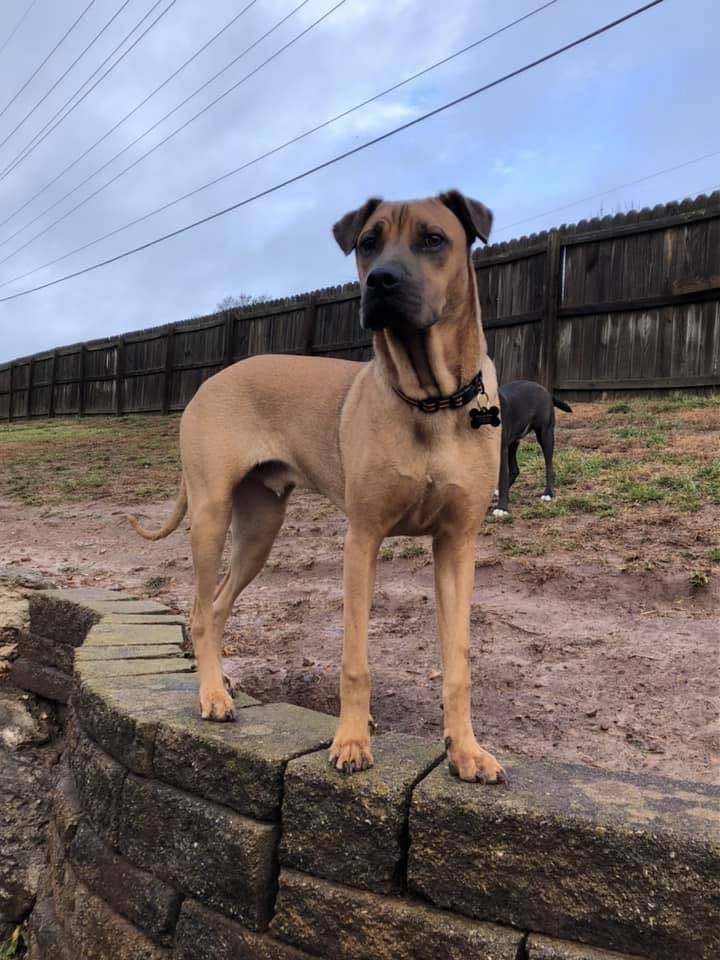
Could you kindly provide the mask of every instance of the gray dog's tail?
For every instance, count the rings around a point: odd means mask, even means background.
[[[162,527],[156,530],[149,530],[142,527],[136,517],[132,515],[127,515],[127,519],[133,528],[139,535],[148,540],[158,540],[166,537],[176,529],[187,512],[187,497],[184,476],[181,481],[173,511],[170,517]]]
[[[568,404],[563,401],[559,400],[553,396],[552,401],[554,406],[567,413],[572,413],[572,408]]]

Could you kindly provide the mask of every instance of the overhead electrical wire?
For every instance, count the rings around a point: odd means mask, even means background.
[[[1,304],[59,284],[104,267],[150,248],[228,214],[287,187],[418,125],[539,66],[617,27],[662,4],[666,0],[652,0],[647,3],[612,21],[488,83],[474,89],[376,137],[372,138],[333,157],[224,208],[123,252],[42,284],[0,298]],[[4,285],[15,281],[6,281]]]
[[[0,226],[4,225],[49,188],[116,130],[120,126],[177,76],[245,14],[258,0],[251,0],[241,10],[186,60],[149,94],[115,124],[111,128],[39,190],[27,201],[4,220],[0,222]],[[5,171],[1,171],[0,177],[2,181]]]
[[[82,245],[15,278],[13,282],[23,279],[122,232],[235,175],[265,159],[276,154],[389,94],[412,82],[496,37],[560,1],[549,0],[547,2],[447,56],[433,63],[402,80],[286,141],[268,150],[252,159],[135,219],[100,236]]]
[[[6,262],[38,239],[119,179],[222,100],[287,50],[344,4],[348,0],[340,0],[333,7],[310,24],[252,70],[237,81],[139,157],[62,214],[0,260],[0,264]],[[196,94],[192,94],[186,99],[131,142],[59,199],[0,243],[3,246],[65,200],[131,148]],[[242,52],[236,60],[251,50],[277,29],[289,18],[307,4],[311,0],[303,0],[288,14]]]
[[[37,2],[37,0],[31,0],[29,5],[16,23],[8,36],[0,47],[0,55],[2,53],[14,37]]]
[[[0,118],[4,115],[9,108],[17,99],[47,63],[79,23],[97,0],[91,0],[61,38],[29,77],[16,92],[4,107],[0,111]]]
[[[1,149],[8,141],[27,121],[41,105],[52,93],[99,39],[128,5],[132,0],[125,0],[122,4],[73,61],[26,114],[6,136],[0,143]]]
[[[178,0],[172,0],[118,58],[79,98],[74,104],[72,102],[75,98],[138,29],[164,0],[156,0],[148,12],[141,18],[102,62],[53,115],[29,140],[8,165],[0,171],[0,181],[2,181],[48,137],[126,57],[170,10]],[[2,223],[10,219],[28,204],[23,205]],[[54,123],[57,117],[72,103],[69,109]]]
[[[501,232],[503,233],[515,227],[565,210],[589,201],[609,195],[669,173],[720,155],[720,150],[701,155],[662,169],[608,189],[591,194],[531,216],[522,218],[500,226],[494,233]]]

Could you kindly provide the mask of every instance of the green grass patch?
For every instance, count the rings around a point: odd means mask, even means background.
[[[666,396],[661,399],[647,401],[648,413],[670,412],[670,411],[716,407],[720,408],[720,392],[702,394],[674,393]]]
[[[544,545],[528,542],[517,541],[507,537],[498,537],[496,543],[499,549],[510,556],[541,556],[546,553]]]
[[[24,925],[18,925],[13,931],[9,938],[0,944],[0,960],[18,960],[26,956],[27,946],[27,939],[26,930]]]
[[[578,494],[556,497],[553,501],[534,504],[522,509],[522,517],[529,520],[536,519],[545,519],[566,516],[574,514],[587,514],[602,517],[610,517],[615,515],[615,509],[604,492]]]
[[[624,477],[615,484],[615,492],[618,500],[626,504],[636,506],[651,503],[668,503],[676,510],[693,512],[699,509],[702,498],[702,490],[700,484],[691,477],[683,476],[661,475],[647,480]]]
[[[609,405],[606,411],[610,414],[626,414],[631,413],[633,408],[631,403],[627,401],[620,401]]]
[[[710,562],[720,564],[720,547],[713,547],[708,552],[708,558]]]
[[[412,559],[426,556],[427,554],[426,548],[421,544],[411,541],[401,546],[397,553],[397,557],[404,559]]]

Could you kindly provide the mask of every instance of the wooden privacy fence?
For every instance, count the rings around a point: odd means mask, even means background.
[[[720,387],[720,191],[711,196],[576,224],[485,248],[474,256],[485,331],[502,383],[519,377],[538,380],[553,390],[589,397],[610,390]],[[81,414],[165,413],[182,410],[204,379],[238,359],[260,353],[293,353],[368,359],[372,343],[358,320],[359,291],[357,283],[335,288],[55,350],[0,365],[0,419]]]

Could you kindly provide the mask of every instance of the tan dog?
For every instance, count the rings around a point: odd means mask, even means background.
[[[344,553],[344,628],[340,716],[329,760],[347,774],[371,766],[367,632],[378,550],[385,536],[430,534],[433,539],[438,627],[442,656],[445,741],[451,770],[465,780],[495,783],[505,779],[501,766],[476,741],[470,720],[469,615],[477,535],[495,489],[499,464],[500,432],[481,411],[497,401],[496,374],[486,350],[470,247],[475,238],[487,239],[493,215],[482,205],[453,190],[430,200],[391,204],[374,198],[336,223],[333,234],[345,254],[356,251],[363,327],[373,330],[374,359],[367,363],[295,356],[258,356],[238,362],[204,382],[186,409],[179,426],[183,477],[173,515],[159,531],[146,531],[131,517],[135,530],[150,540],[169,535],[189,508],[196,591],[191,620],[203,719],[233,720],[235,706],[223,683],[222,634],[234,600],[263,567],[283,519],[292,487],[303,485],[323,493],[349,517]],[[218,588],[216,584],[228,526],[233,525],[230,567]]]

